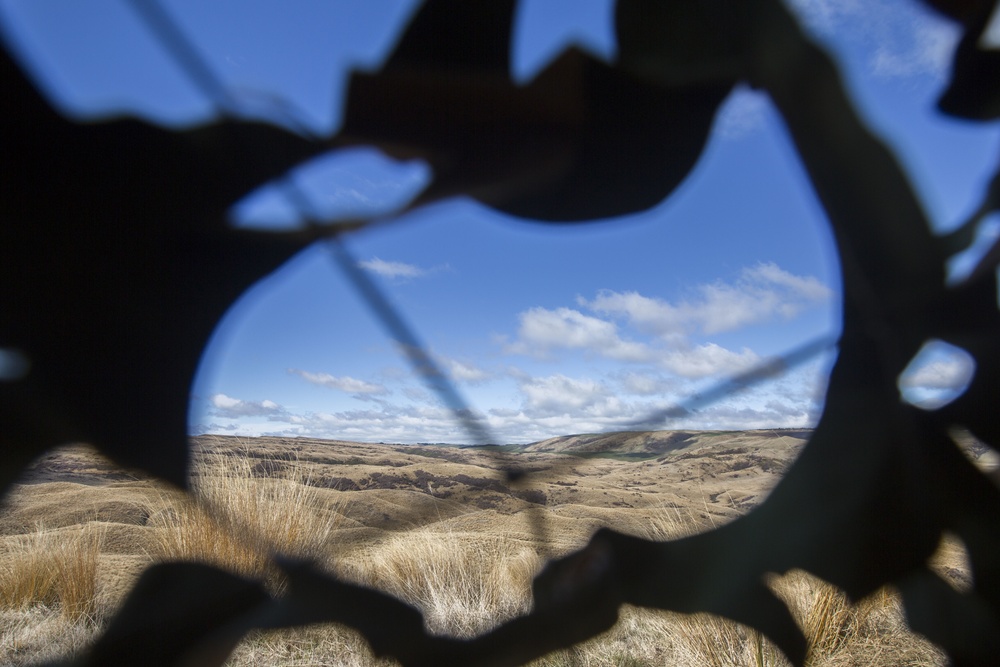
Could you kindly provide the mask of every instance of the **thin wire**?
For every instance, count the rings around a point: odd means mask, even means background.
[[[447,376],[443,373],[409,326],[376,283],[361,269],[342,241],[333,235],[327,243],[335,262],[367,301],[383,325],[397,342],[415,370],[433,392],[437,394],[470,435],[474,443],[500,443],[478,418]],[[627,428],[662,426],[667,422],[683,417],[809,360],[834,346],[835,339],[824,335],[774,360],[769,361],[745,373],[734,376],[673,406],[660,410],[632,423]],[[131,4],[196,85],[225,112],[238,113],[240,106],[221,81],[207,65],[192,42],[156,0],[131,0]],[[286,191],[293,205],[312,227],[319,228],[308,198],[291,181],[286,181]],[[309,131],[293,118],[283,118],[306,136]]]
[[[365,299],[405,354],[414,370],[441,399],[461,423],[475,444],[499,444],[484,424],[476,416],[450,380],[427,351],[423,344],[370,276],[364,271],[339,237],[333,237],[326,242],[327,247],[344,273]]]
[[[432,358],[411,328],[379,287],[359,266],[344,244],[336,235],[327,241],[332,257],[340,268],[373,309],[376,315],[407,357],[415,371],[440,398],[460,422],[475,444],[496,443],[486,426],[477,419],[469,405]],[[241,107],[222,82],[205,62],[194,45],[177,24],[156,0],[131,0],[132,5],[151,30],[199,89],[219,106],[223,112],[238,113]],[[293,182],[285,180],[285,194],[302,217],[313,227],[320,229],[308,198]]]
[[[377,284],[360,266],[339,236],[339,230],[331,230],[318,223],[309,199],[291,179],[284,179],[285,191],[291,203],[311,227],[330,234],[326,241],[330,256],[366,301],[389,334],[398,344],[415,371],[448,408],[476,444],[500,444],[484,423],[480,420],[407,323]],[[777,358],[764,363],[747,372],[729,378],[698,394],[693,395],[676,405],[655,412],[627,427],[633,429],[655,426],[689,415],[729,396],[789,370],[817,356],[835,345],[835,338],[823,335]],[[132,6],[197,87],[210,99],[214,100],[221,112],[236,115],[242,111],[241,106],[202,58],[195,46],[156,0],[131,0]],[[283,122],[310,139],[319,140],[286,110],[281,114]],[[525,475],[508,459],[505,471],[510,481],[524,480]],[[546,533],[540,522],[535,528],[539,538]]]
[[[239,105],[223,83],[207,65],[191,41],[156,0],[131,0],[131,4],[147,25],[187,74],[189,78],[208,98],[213,100],[226,112],[237,113]]]

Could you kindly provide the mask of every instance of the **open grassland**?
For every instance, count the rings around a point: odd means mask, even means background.
[[[269,558],[279,552],[314,559],[341,576],[383,589],[423,609],[431,632],[471,637],[529,609],[531,579],[547,558],[579,548],[600,525],[655,539],[673,538],[721,525],[760,503],[803,445],[804,433],[774,431],[740,433],[631,434],[597,446],[594,435],[547,441],[520,450],[367,444],[271,438],[243,439],[206,436],[194,439],[194,498],[122,472],[82,447],[67,448],[41,458],[0,508],[0,664],[26,664],[78,652],[99,631],[143,568],[155,561],[183,558],[205,561],[263,580],[277,594],[283,585]],[[939,665],[946,661],[934,647],[906,630],[896,595],[885,589],[852,607],[835,589],[795,571],[770,583],[791,607],[813,646],[811,665]],[[598,665],[765,666],[785,663],[757,633],[723,620],[626,608],[617,626],[603,636],[537,662],[544,666]],[[376,665],[362,639],[337,626],[318,626],[285,632],[256,634],[239,645],[231,665]],[[958,588],[968,583],[961,545],[945,543],[936,565]],[[503,471],[514,466],[525,474],[515,484]]]

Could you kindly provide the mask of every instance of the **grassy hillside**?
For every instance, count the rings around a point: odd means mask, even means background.
[[[248,439],[207,436],[194,438],[196,502],[156,483],[121,472],[83,447],[66,448],[40,459],[0,508],[0,663],[20,665],[79,651],[100,628],[143,568],[154,561],[177,558],[205,560],[263,580],[277,593],[284,584],[270,565],[270,553],[281,552],[309,556],[345,577],[382,588],[422,608],[432,631],[459,636],[475,635],[529,608],[529,582],[546,558],[576,549],[601,525],[656,539],[672,538],[717,526],[759,504],[804,443],[802,432],[697,433],[673,432],[561,437],[509,451],[424,445],[412,446],[268,438]],[[724,621],[626,609],[616,629],[571,651],[547,657],[542,665],[766,665],[782,663],[757,634]],[[772,583],[791,604],[816,648],[813,664],[944,664],[935,648],[904,630],[897,599],[887,590],[851,608],[836,591],[798,572]],[[374,665],[363,642],[346,630],[330,626],[254,636],[240,646],[231,665]],[[960,548],[944,544],[938,565],[959,587],[968,579]],[[524,473],[515,484],[504,472],[513,466]]]

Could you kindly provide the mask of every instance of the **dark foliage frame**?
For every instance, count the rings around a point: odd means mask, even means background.
[[[799,459],[763,504],[727,526],[693,537],[659,543],[601,529],[583,550],[549,564],[533,583],[534,610],[477,638],[461,640],[428,636],[419,612],[387,594],[338,580],[307,563],[280,561],[289,582],[286,594],[272,598],[258,583],[192,563],[161,564],[147,570],[93,649],[72,664],[220,665],[247,631],[324,622],[339,622],[361,631],[376,654],[392,656],[405,665],[518,665],[611,628],[623,603],[684,612],[710,612],[747,624],[768,636],[798,666],[808,657],[805,639],[784,605],[765,585],[765,576],[799,567],[837,585],[856,600],[889,583],[902,593],[909,625],[943,647],[955,664],[989,665],[1000,655],[1000,492],[961,453],[951,434],[962,428],[996,450],[1000,424],[994,413],[1000,388],[1000,324],[996,276],[1000,247],[994,247],[960,283],[945,283],[945,261],[970,243],[981,220],[1000,206],[1000,174],[994,178],[977,213],[951,235],[936,237],[892,154],[860,121],[829,57],[805,35],[779,0],[619,0],[615,11],[619,59],[611,66],[571,48],[525,87],[510,82],[506,61],[515,0],[426,0],[381,72],[352,76],[343,127],[335,138],[304,137],[266,124],[229,120],[191,131],[170,131],[129,119],[79,125],[55,113],[8,54],[3,54],[0,105],[0,347],[20,351],[31,367],[19,378],[0,382],[0,488],[7,489],[25,465],[47,448],[71,441],[89,441],[116,460],[184,487],[187,482],[186,410],[189,385],[205,342],[222,313],[245,289],[308,244],[349,227],[318,227],[296,234],[239,232],[224,226],[225,211],[238,197],[330,147],[362,143],[395,155],[419,155],[434,168],[435,179],[413,206],[461,192],[508,213],[544,222],[567,223],[643,210],[662,201],[687,174],[702,152],[717,106],[740,81],[765,91],[779,109],[833,230],[843,278],[843,329],[821,420]],[[1000,55],[979,42],[997,3],[990,0],[923,0],[964,29],[940,110],[955,116],[988,122],[1000,116]],[[935,411],[901,403],[896,379],[926,340],[947,341],[974,356],[977,373],[963,396]],[[959,537],[968,551],[974,580],[969,590],[957,592],[928,568],[927,561],[946,533]],[[428,358],[389,306],[363,282],[362,289],[425,374],[435,376]]]

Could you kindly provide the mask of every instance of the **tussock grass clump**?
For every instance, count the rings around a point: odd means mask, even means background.
[[[96,619],[97,612],[98,563],[103,533],[97,524],[90,523],[75,530],[46,531],[43,527],[35,533],[6,537],[0,545],[0,607],[8,609],[24,609],[34,606],[57,608],[64,617],[72,621]]]
[[[365,552],[363,560],[351,560],[340,568],[346,577],[392,594],[420,608],[424,613],[428,630],[437,634],[461,637],[478,635],[515,616],[527,612],[531,605],[530,588],[532,578],[541,565],[541,560],[532,547],[495,535],[435,530],[431,527],[396,534]]]
[[[196,501],[177,493],[166,500],[166,508],[151,515],[149,525],[158,530],[158,537],[150,555],[157,561],[180,559],[208,563],[248,577],[276,583],[276,575],[270,558],[277,553],[322,562],[330,538],[342,518],[331,501],[332,495],[310,485],[308,476],[302,477],[302,467],[293,467],[277,476],[269,476],[260,465],[245,457],[227,457],[202,467],[193,485]]]

